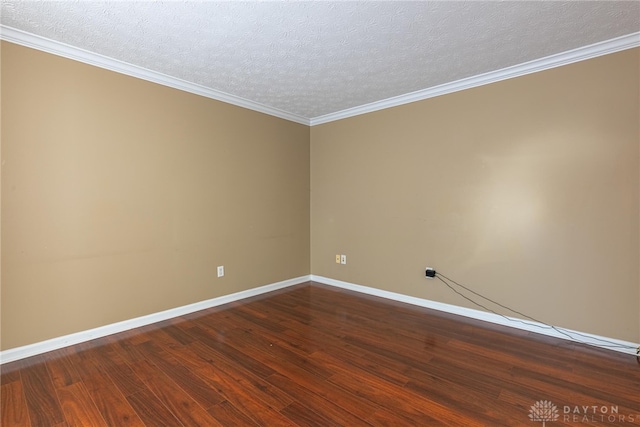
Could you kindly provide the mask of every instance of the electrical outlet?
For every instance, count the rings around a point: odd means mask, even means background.
[[[428,279],[434,279],[436,273],[435,269],[430,267],[426,267],[425,272],[425,277]]]
[[[347,262],[346,255],[341,255],[340,258],[340,263],[342,264],[346,264]]]
[[[225,273],[224,272],[224,266],[218,266],[217,269],[217,277],[223,277]]]
[[[338,264],[340,264],[341,260],[341,256],[342,255],[336,254],[335,262]]]

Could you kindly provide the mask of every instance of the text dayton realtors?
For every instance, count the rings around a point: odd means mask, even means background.
[[[579,422],[583,423],[590,422],[607,422],[611,423],[616,422],[635,422],[636,420],[640,420],[640,415],[631,415],[619,414],[618,406],[599,406],[595,405],[591,406],[571,406],[565,405],[563,408],[563,421],[568,422]]]

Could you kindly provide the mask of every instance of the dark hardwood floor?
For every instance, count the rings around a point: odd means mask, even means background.
[[[305,284],[235,303],[3,365],[1,376],[1,426],[429,426],[535,426],[578,425],[640,425],[640,366],[635,357],[538,335],[316,284]],[[532,405],[545,401],[556,406],[558,417],[532,410]],[[528,416],[538,414],[536,423]]]

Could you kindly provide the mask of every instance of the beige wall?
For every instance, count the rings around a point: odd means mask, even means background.
[[[312,274],[461,306],[477,308],[449,291],[440,281],[424,279],[424,267],[431,266],[453,279],[543,321],[583,331],[634,341],[640,340],[639,219],[640,169],[639,48],[493,84],[311,128],[311,208]],[[347,254],[348,265],[336,265],[334,260],[336,254]]]
[[[640,196],[639,49],[632,50],[470,90],[318,126],[308,127],[3,42],[1,55],[2,267],[1,313],[3,350],[310,273],[457,305],[473,307],[437,282],[422,278],[427,264],[487,295],[545,321],[587,332],[640,341]],[[336,253],[348,254],[348,264],[340,267],[333,262]],[[227,277],[216,279],[215,266],[225,265]],[[309,200],[309,164],[313,194]]]
[[[303,275],[309,274],[309,127],[15,45],[2,42],[2,123],[2,349],[7,349]],[[225,265],[226,277],[216,279],[216,265]]]

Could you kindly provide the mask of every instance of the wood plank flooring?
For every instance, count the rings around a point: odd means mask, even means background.
[[[286,289],[3,365],[1,369],[1,426],[491,426],[542,426],[530,419],[535,402],[550,401],[557,409],[558,418],[546,418],[546,425],[640,425],[640,363],[631,356],[346,291],[310,282]]]

